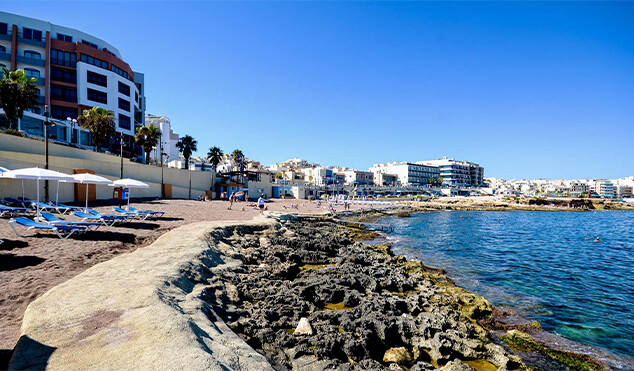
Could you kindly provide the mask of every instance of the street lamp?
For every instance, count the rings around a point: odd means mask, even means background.
[[[161,174],[161,199],[165,198],[164,175],[163,164],[163,156],[168,154],[163,152],[163,146],[164,142],[160,141],[160,154]]]
[[[48,105],[45,105],[44,110],[45,121],[44,124],[44,130],[45,152],[45,169],[49,169],[49,153],[48,132],[48,126],[56,126],[49,122],[49,112]],[[48,180],[45,180],[44,189],[45,187],[45,202],[49,202],[49,184]]]
[[[73,144],[73,137],[75,133],[75,127],[77,124],[77,119],[71,118],[72,117],[67,117],[67,121],[69,121],[71,125],[71,132],[70,139],[70,143]],[[74,140],[78,143],[77,139]],[[79,137],[75,135],[76,138],[78,138]]]
[[[120,158],[121,163],[120,164],[120,179],[123,179],[123,152],[124,140],[124,136],[123,131],[121,131],[119,141],[120,139],[120,154],[121,160]]]
[[[188,160],[189,164],[188,163],[189,175],[189,198],[191,201],[191,173],[192,161]]]

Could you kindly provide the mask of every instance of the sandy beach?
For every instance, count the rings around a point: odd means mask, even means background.
[[[0,334],[0,358],[4,358],[13,348],[18,340],[22,318],[28,304],[53,287],[75,276],[96,264],[109,260],[114,257],[149,245],[160,236],[170,230],[190,223],[202,221],[249,220],[258,215],[259,211],[242,203],[234,203],[232,210],[227,210],[229,203],[224,201],[203,202],[184,200],[162,200],[130,204],[140,209],[148,209],[165,212],[164,218],[157,220],[136,221],[112,227],[101,227],[96,231],[62,240],[52,233],[42,232],[27,238],[18,238],[9,225],[8,218],[0,219],[0,239],[5,241],[0,246]],[[325,202],[320,208],[306,200],[297,200],[287,199],[267,203],[268,211],[285,211],[309,214],[323,214],[328,213]],[[112,206],[93,207],[100,212],[112,213]],[[363,206],[351,205],[351,210],[358,210]],[[77,220],[70,216],[61,216],[69,220]],[[297,209],[291,208],[291,204],[299,204]],[[337,206],[337,211],[343,211],[343,206]]]

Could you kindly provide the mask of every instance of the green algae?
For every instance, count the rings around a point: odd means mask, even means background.
[[[477,360],[472,360],[462,361],[466,364],[472,367],[477,371],[496,371],[499,367],[487,360],[481,359],[475,359]]]
[[[355,309],[352,307],[348,307],[343,304],[343,302],[338,302],[340,303],[324,303],[324,304],[321,310],[323,311],[328,310],[338,311],[341,310],[348,310]]]
[[[527,352],[527,351],[538,352],[547,356],[554,360],[563,364],[569,367],[573,370],[583,371],[610,370],[606,366],[588,355],[564,351],[551,348],[536,340],[530,335],[517,330],[509,330],[507,334],[501,336],[501,340],[506,344],[514,351]]]

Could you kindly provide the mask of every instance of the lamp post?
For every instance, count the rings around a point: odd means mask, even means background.
[[[68,120],[71,126],[70,139],[69,141],[72,145],[73,143],[73,137],[75,133],[75,127],[77,124],[77,119],[71,118],[72,117],[67,117],[67,122]],[[77,142],[77,139],[74,140]],[[77,138],[77,135],[76,137]]]
[[[121,131],[120,134],[120,158],[120,179],[123,179],[123,152],[124,140],[123,131]]]
[[[163,157],[165,154],[163,151],[163,143],[161,140],[160,145],[160,155],[161,175],[161,197],[162,199],[165,198],[164,184],[164,180],[163,161]]]
[[[49,169],[49,153],[48,132],[48,126],[56,126],[49,123],[49,112],[48,105],[45,105],[44,110],[45,121],[44,124],[44,130],[45,152],[45,169]],[[49,202],[49,183],[46,179],[44,184],[45,194],[45,202]]]
[[[191,171],[192,161],[189,161],[188,159],[189,165],[188,163],[189,173],[189,198],[191,201]]]

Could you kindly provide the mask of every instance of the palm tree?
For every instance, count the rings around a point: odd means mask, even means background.
[[[145,152],[145,163],[148,164],[150,160],[150,156],[151,152],[157,145],[162,134],[159,128],[151,124],[148,126],[143,126],[138,128],[135,134],[135,139],[136,143],[142,147]]]
[[[238,165],[240,169],[240,174],[241,172],[241,175],[244,170],[244,161],[245,157],[242,151],[238,149],[236,149],[231,153],[232,158],[236,165]]]
[[[185,159],[185,169],[189,169],[189,160],[193,152],[197,150],[197,141],[188,135],[183,136],[185,137],[180,138],[176,145],[176,146],[183,155]]]
[[[92,107],[91,109],[83,110],[83,114],[77,119],[81,127],[90,131],[94,143],[97,151],[105,144],[106,139],[116,134],[113,113],[112,111],[98,107]]]
[[[436,182],[438,185],[442,185],[443,181],[444,181],[443,177],[440,177],[440,176],[436,178]]]
[[[215,146],[210,148],[208,153],[207,154],[207,159],[212,165],[214,169],[214,171],[217,171],[217,167],[218,165],[222,160],[224,153],[219,147]]]
[[[0,82],[0,103],[6,115],[10,122],[10,129],[17,130],[18,119],[21,119],[24,111],[37,105],[38,93],[34,83],[38,79],[27,76],[24,70],[10,71],[7,67],[2,67],[3,76]]]

